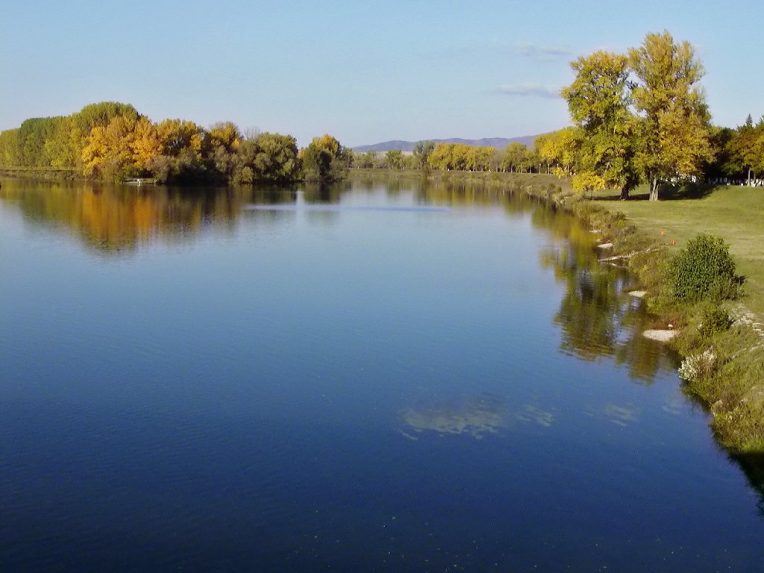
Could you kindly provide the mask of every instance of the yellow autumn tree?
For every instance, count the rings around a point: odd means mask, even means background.
[[[650,200],[658,200],[659,183],[676,178],[685,178],[699,174],[704,163],[713,159],[713,150],[710,140],[710,116],[700,81],[703,75],[703,68],[695,53],[693,46],[687,42],[676,43],[668,31],[657,34],[648,34],[640,47],[629,51],[629,63],[636,79],[632,92],[634,106],[640,119],[639,127],[640,145],[635,159],[650,184]]]
[[[152,163],[162,152],[162,143],[156,128],[154,124],[146,117],[141,117],[135,124],[132,143],[133,162],[137,169],[143,172],[147,172],[151,169]]]
[[[105,126],[97,126],[92,129],[86,140],[86,144],[82,151],[83,171],[85,175],[96,175],[113,178],[119,176],[130,166],[132,158],[131,142],[134,119],[116,116]]]
[[[538,137],[535,142],[536,148],[541,159],[553,166],[553,173],[560,177],[571,176],[574,172],[582,135],[580,129],[573,127],[568,127],[561,130]]]

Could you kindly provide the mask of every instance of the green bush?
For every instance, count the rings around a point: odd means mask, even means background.
[[[716,301],[734,298],[738,295],[739,286],[735,270],[735,263],[729,252],[729,248],[722,238],[702,234],[689,241],[687,245],[672,261],[669,275],[674,297],[682,301],[695,302],[706,300]]]
[[[722,332],[728,330],[733,323],[727,311],[717,305],[711,305],[703,309],[699,330],[702,335],[706,337],[710,337],[717,332]]]

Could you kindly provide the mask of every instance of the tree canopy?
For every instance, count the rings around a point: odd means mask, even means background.
[[[563,175],[573,175],[573,187],[583,191],[606,187],[621,189],[621,198],[628,198],[629,192],[641,179],[650,183],[650,199],[657,200],[660,183],[697,177],[703,173],[715,157],[713,136],[708,109],[700,83],[704,71],[689,42],[676,42],[669,32],[646,35],[641,46],[622,54],[597,51],[572,62],[571,67],[576,75],[573,83],[562,90],[578,135],[574,137],[563,130],[552,136],[539,149],[563,167]]]
[[[636,121],[630,110],[629,77],[628,60],[626,56],[598,50],[589,56],[583,56],[570,64],[576,75],[574,82],[562,90],[562,96],[567,100],[572,119],[580,130],[575,142],[567,145],[575,145],[579,158],[577,171],[573,179],[574,190],[589,191],[607,187],[620,189],[622,198],[627,198],[630,190],[638,183],[638,175],[634,158],[636,146],[635,139]]]
[[[338,140],[329,134],[314,138],[308,146],[301,153],[305,171],[306,179],[322,182],[330,182],[340,179],[344,174],[345,169],[350,165],[351,152],[340,144]]]
[[[255,133],[246,138],[232,122],[217,123],[206,129],[189,120],[168,119],[155,123],[128,104],[104,102],[85,106],[80,112],[67,116],[28,119],[18,128],[0,132],[0,167],[23,168],[48,168],[69,170],[90,177],[109,180],[121,180],[132,177],[152,177],[162,182],[215,181],[248,184],[260,182],[291,182],[303,177],[303,168],[295,137],[274,133]],[[306,177],[318,169],[323,180],[340,178],[349,159],[348,152],[331,134],[315,139],[305,154],[307,158]]]
[[[658,196],[658,185],[662,182],[673,178],[700,175],[704,163],[713,158],[710,136],[710,116],[703,92],[699,85],[704,71],[692,45],[687,42],[676,43],[670,33],[665,32],[658,34],[648,34],[641,47],[629,50],[629,62],[636,80],[632,90],[634,106],[638,117],[639,143],[635,160],[651,187],[651,199],[656,200]]]

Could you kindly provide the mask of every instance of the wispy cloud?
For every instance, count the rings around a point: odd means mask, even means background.
[[[529,83],[523,83],[521,84],[508,84],[500,86],[495,90],[497,93],[510,96],[546,98],[555,99],[560,97],[559,88],[552,87],[539,84]]]
[[[521,43],[514,46],[514,52],[521,56],[538,60],[549,61],[566,58],[570,58],[573,54],[570,50],[559,46],[545,45],[541,45],[530,43]]]

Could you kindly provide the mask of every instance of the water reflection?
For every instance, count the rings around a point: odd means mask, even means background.
[[[506,424],[507,416],[507,411],[502,399],[490,396],[468,400],[459,404],[438,404],[430,407],[415,409],[407,409],[400,414],[405,428],[401,433],[412,440],[417,438],[411,433],[433,432],[437,434],[468,435],[476,439],[480,439],[487,434],[495,434]]]
[[[758,501],[757,506],[760,514],[764,519],[764,453],[752,454],[732,456],[731,460],[742,468],[749,482],[758,495]]]
[[[617,425],[622,426],[626,426],[638,421],[641,410],[633,405],[627,405],[607,404],[604,409],[604,414],[608,420]]]
[[[620,364],[628,365],[633,378],[649,382],[662,367],[673,367],[670,357],[656,349],[656,343],[639,336],[646,318],[639,301],[625,294],[630,280],[626,272],[598,263],[592,235],[578,220],[526,195],[521,186],[500,188],[476,181],[440,181],[433,183],[418,177],[402,179],[382,180],[366,177],[359,180],[352,179],[333,186],[305,186],[300,189],[259,189],[243,188],[203,189],[142,188],[81,183],[34,183],[6,180],[0,190],[0,199],[19,208],[29,223],[69,229],[90,248],[109,255],[119,255],[155,241],[174,242],[189,241],[209,229],[234,233],[240,218],[256,218],[258,223],[294,217],[295,211],[303,211],[307,221],[329,226],[336,225],[340,211],[357,209],[394,210],[437,210],[447,207],[500,207],[511,217],[529,216],[532,224],[550,235],[550,246],[542,251],[541,264],[553,270],[555,278],[566,287],[555,320],[562,332],[561,350],[587,360],[611,356]],[[397,186],[399,198],[390,203],[390,189]]]
[[[290,206],[302,201],[306,205],[347,205],[357,207],[382,192],[397,205],[435,207],[499,207],[511,218],[528,217],[534,227],[548,236],[548,246],[542,252],[541,263],[552,272],[564,291],[553,320],[559,326],[561,350],[587,361],[609,358],[627,367],[633,380],[650,383],[661,369],[675,367],[672,356],[640,334],[647,318],[640,301],[627,295],[631,280],[623,270],[599,264],[593,236],[574,218],[524,194],[522,186],[501,189],[477,182],[452,181],[428,182],[420,178],[385,180],[373,178],[353,179],[334,186],[306,186],[300,189],[176,189],[161,187],[144,188],[78,183],[44,183],[4,180],[0,192],[0,202],[18,209],[28,223],[58,230],[63,229],[77,237],[88,249],[110,256],[119,256],[155,242],[187,242],[211,229],[234,233],[242,219],[257,218],[256,225],[284,217],[295,217],[294,212],[274,210],[251,211],[250,205]],[[430,431],[442,435],[465,435],[478,438],[499,432],[511,422],[532,423],[544,428],[556,423],[556,415],[534,404],[509,409],[501,400],[482,397],[455,404],[435,404],[406,408],[400,415],[406,432],[411,438]],[[760,495],[764,509],[764,456],[734,457]],[[639,414],[628,405],[614,403],[599,413],[617,424],[631,424]],[[341,219],[338,210],[317,210],[308,212],[307,219],[330,227]]]
[[[131,251],[142,244],[148,244],[160,239],[171,242],[188,241],[205,228],[214,225],[219,228],[233,228],[241,203],[249,198],[234,190],[182,190],[160,187],[137,187],[105,185],[94,183],[46,183],[5,180],[0,191],[0,199],[19,208],[30,223],[46,226],[63,227],[75,233],[88,247],[107,254],[117,254]]]
[[[642,308],[643,301],[628,295],[630,277],[623,269],[601,264],[596,257],[594,237],[575,219],[548,208],[536,208],[533,214],[534,224],[550,230],[558,241],[542,253],[541,264],[552,269],[558,281],[566,286],[555,321],[561,327],[562,335],[561,349],[585,360],[593,360],[606,356],[615,358],[616,363],[628,365],[632,379],[650,382],[661,368],[674,368],[675,362],[670,353],[656,351],[656,343],[639,335],[647,326],[649,318]]]
[[[535,424],[545,428],[551,427],[556,422],[556,417],[552,412],[544,410],[532,404],[526,404],[520,411],[515,414],[515,419],[521,422]]]
[[[416,441],[419,434],[428,432],[440,435],[467,435],[480,440],[487,435],[496,434],[515,423],[534,425],[543,428],[550,428],[556,421],[555,414],[533,404],[525,404],[516,409],[510,408],[501,397],[493,395],[485,395],[458,402],[444,402],[440,401],[428,406],[407,409],[401,412],[401,420],[403,424],[402,435]]]

